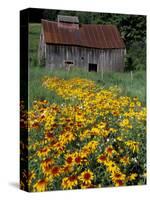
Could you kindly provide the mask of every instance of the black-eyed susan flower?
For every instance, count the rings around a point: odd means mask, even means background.
[[[132,128],[132,124],[131,126],[130,122],[128,118],[123,119],[120,123],[119,122],[120,127],[127,128]]]
[[[55,177],[60,175],[61,173],[61,168],[58,166],[53,166],[50,171],[51,171],[52,178],[53,177]]]
[[[124,181],[120,179],[117,179],[114,184],[115,184],[116,187],[121,186],[125,185],[124,184]]]
[[[45,168],[43,172],[45,175],[45,176],[51,178],[49,179],[53,179],[55,177],[59,176],[62,172],[62,170],[60,166],[50,166],[46,168]]]
[[[40,165],[43,171],[44,171],[49,168],[54,164],[54,160],[51,158],[46,158],[45,160],[41,161],[41,164]]]
[[[59,141],[55,142],[54,140],[53,149],[60,153],[61,152],[63,152],[65,148],[65,146],[62,141]]]
[[[125,156],[121,158],[120,161],[124,166],[128,165],[130,163],[130,159],[129,156]]]
[[[48,182],[46,179],[42,179],[38,181],[33,185],[34,192],[35,191],[36,192],[42,192],[46,190]]]
[[[132,181],[136,179],[138,175],[137,173],[132,173],[128,178],[129,181]]]
[[[97,187],[96,186],[92,184],[87,184],[83,183],[80,185],[81,189],[93,188]]]
[[[72,154],[66,154],[65,157],[66,164],[71,165],[75,164],[74,163],[74,155]]]
[[[64,144],[66,144],[74,140],[75,140],[75,134],[74,133],[70,131],[71,132],[66,131],[68,132],[63,132],[59,137],[59,141],[60,141]]]
[[[72,165],[67,164],[63,166],[62,167],[62,173],[69,173],[73,172],[74,169]]]
[[[49,131],[46,131],[45,134],[45,140],[49,141],[47,142],[54,141],[55,140],[54,133]]]
[[[28,180],[29,186],[31,184],[32,180],[36,178],[36,175],[34,171],[32,170],[33,171],[29,172],[28,176]]]
[[[94,175],[92,171],[88,169],[88,170],[83,171],[79,177],[79,180],[86,184],[91,184],[92,180],[94,179]]]
[[[121,181],[123,182],[121,183],[125,183],[126,177],[126,175],[117,170],[118,171],[114,171],[111,175],[110,177],[115,185],[117,184],[118,185],[120,180]]]
[[[84,158],[80,152],[75,152],[74,155],[74,160],[75,164],[77,164],[78,165],[83,163],[84,160],[85,162]]]
[[[106,163],[105,161],[106,168],[107,166],[107,171],[111,173],[113,173],[117,171],[120,171],[118,167],[114,161],[109,160],[108,159]]]
[[[108,160],[106,155],[105,154],[101,154],[101,155],[97,157],[97,162],[99,163],[103,163],[104,165],[107,161]]]
[[[37,155],[40,157],[45,157],[49,155],[47,154],[51,151],[50,150],[48,147],[45,147],[41,148],[41,149],[37,151]]]
[[[117,155],[118,154],[114,148],[113,149],[112,145],[110,145],[106,147],[105,151],[108,156],[112,157],[113,155]]]
[[[73,176],[66,177],[62,179],[62,185],[61,183],[62,189],[72,189],[76,186],[78,185],[78,177],[75,175],[71,175]]]
[[[134,152],[132,153],[137,152],[139,151],[139,142],[133,141],[134,140],[129,140],[124,143]]]

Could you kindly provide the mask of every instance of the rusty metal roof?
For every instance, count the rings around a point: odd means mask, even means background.
[[[88,24],[81,24],[79,28],[80,29],[74,29],[59,27],[57,23],[57,22],[45,20],[42,20],[42,24],[43,28],[45,43],[54,44],[68,45],[79,46],[94,48],[100,48],[104,49],[109,48],[125,48],[125,45],[116,26],[114,25],[108,25]]]

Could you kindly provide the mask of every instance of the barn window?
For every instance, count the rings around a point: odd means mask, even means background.
[[[70,70],[73,65],[74,64],[72,60],[66,60],[64,61],[65,65],[65,69],[68,71],[70,71]]]
[[[97,64],[95,64],[89,63],[89,72],[93,71],[97,72]]]
[[[71,60],[65,60],[64,63],[69,65],[74,63],[73,62],[72,60]]]

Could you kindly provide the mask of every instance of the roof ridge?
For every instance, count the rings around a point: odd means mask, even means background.
[[[47,43],[56,44],[67,45],[71,45],[87,47],[94,48],[111,48],[109,49],[116,48],[125,48],[125,46],[124,41],[123,41],[116,25],[110,24],[100,25],[102,24],[81,24],[80,28],[75,31],[71,31],[74,30],[71,23],[67,28],[65,27],[61,28],[57,26],[57,22],[55,21],[51,21],[43,19],[41,19],[44,33],[45,41]]]

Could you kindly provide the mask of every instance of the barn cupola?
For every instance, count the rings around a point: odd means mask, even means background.
[[[79,28],[79,20],[77,16],[72,16],[58,15],[57,18],[58,27],[61,28],[69,29],[74,30],[78,30]]]

